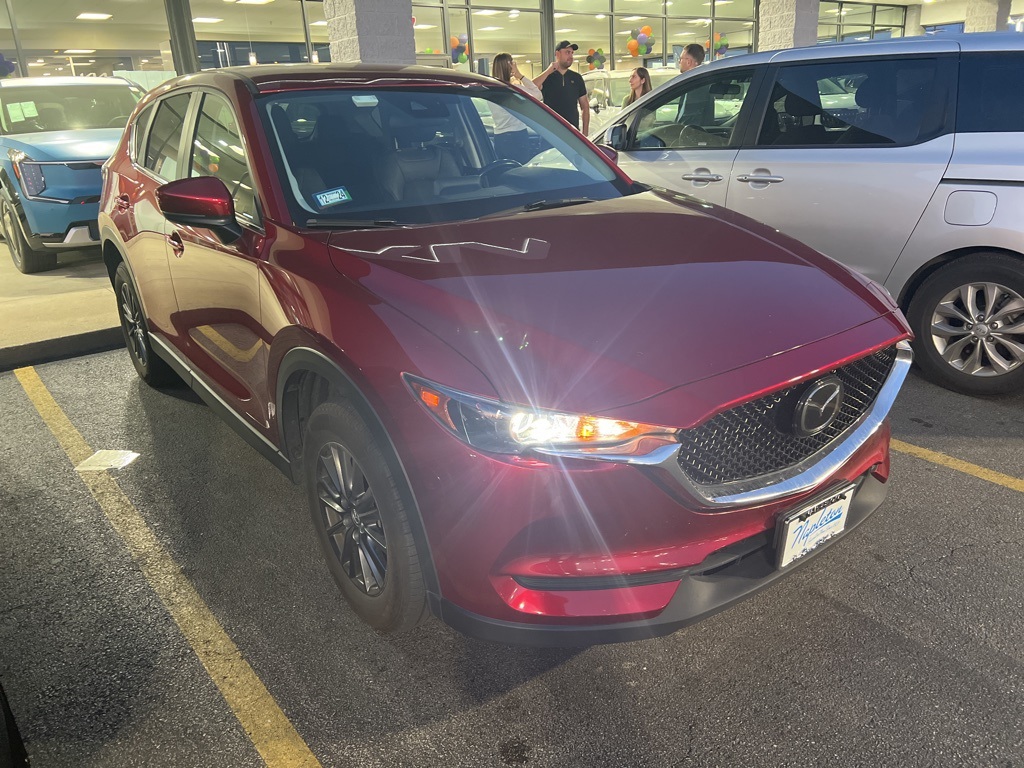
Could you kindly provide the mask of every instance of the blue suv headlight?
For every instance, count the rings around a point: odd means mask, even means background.
[[[24,193],[28,197],[38,197],[46,188],[46,183],[42,167],[39,163],[34,162],[24,152],[12,149],[8,151],[8,157],[12,162],[15,175],[18,179]]]

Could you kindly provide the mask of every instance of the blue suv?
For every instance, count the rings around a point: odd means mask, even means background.
[[[35,273],[56,267],[58,251],[99,245],[97,218],[101,184],[101,166],[110,155],[121,136],[129,115],[144,91],[121,78],[16,78],[0,81],[0,225],[16,267],[23,273]]]

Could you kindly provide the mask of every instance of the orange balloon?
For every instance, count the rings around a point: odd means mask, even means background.
[[[459,38],[456,36],[450,36],[450,44],[452,48],[457,48],[460,44]]]
[[[593,56],[596,52],[596,50],[594,49],[589,49],[588,54],[589,55]]]
[[[639,42],[634,37],[627,42],[627,49],[635,55],[639,46]]]
[[[652,33],[652,27],[648,25],[644,25],[640,30],[641,33],[650,36]]]

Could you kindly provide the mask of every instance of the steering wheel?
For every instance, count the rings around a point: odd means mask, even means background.
[[[506,158],[501,158],[490,163],[480,170],[480,181],[482,187],[490,187],[498,177],[512,169],[522,167],[522,164],[515,160]]]

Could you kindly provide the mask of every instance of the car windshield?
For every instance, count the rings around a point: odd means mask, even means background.
[[[417,224],[472,219],[507,211],[618,197],[635,191],[583,140],[535,102],[509,88],[478,85],[463,86],[435,85],[368,89],[329,89],[273,94],[260,99],[285,189],[290,193],[293,218],[298,225]]]
[[[0,126],[5,135],[48,131],[102,128],[123,128],[143,92],[127,83],[85,83],[79,85],[63,85],[15,86],[0,88]]]

